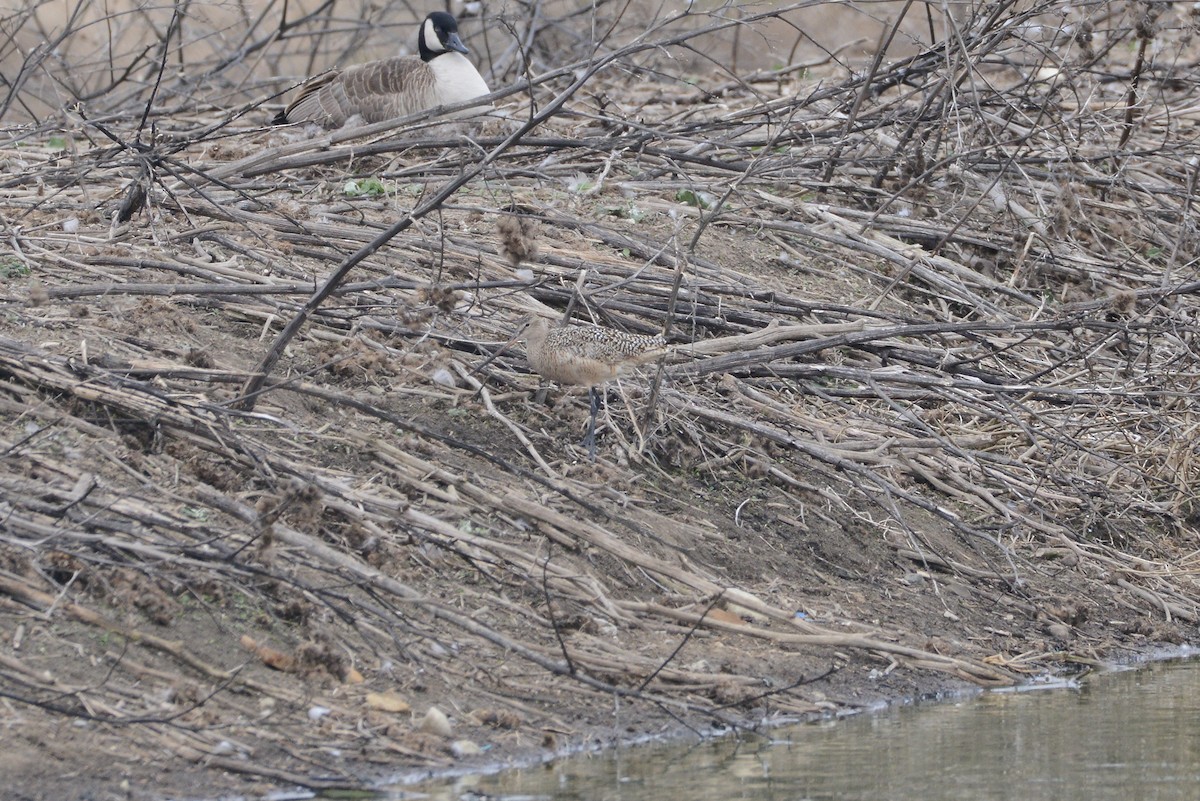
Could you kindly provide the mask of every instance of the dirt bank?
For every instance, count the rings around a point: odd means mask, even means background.
[[[823,714],[950,687],[1003,685],[1191,639],[1197,613],[1196,376],[1195,86],[1176,72],[1191,60],[1192,19],[1116,3],[1074,10],[1052,5],[960,21],[960,36],[910,59],[843,65],[835,58],[735,76],[706,63],[681,33],[729,23],[699,13],[632,30],[618,23],[595,59],[562,47],[585,22],[570,14],[524,32],[534,89],[498,101],[511,114],[451,131],[423,126],[311,137],[263,127],[276,107],[239,107],[244,71],[131,76],[69,115],[4,129],[0,190],[0,440],[0,773],[14,799],[92,799],[255,794],[277,786],[362,787],[385,775],[509,758],[645,733],[754,726],[762,719]],[[586,390],[542,385],[510,338],[528,314],[668,336],[668,354],[607,388],[594,464],[580,444],[588,415]],[[331,274],[350,259],[356,266],[286,342],[279,336]],[[242,395],[274,351],[260,392]],[[741,26],[787,23],[788,9]],[[515,84],[521,59],[492,84]]]

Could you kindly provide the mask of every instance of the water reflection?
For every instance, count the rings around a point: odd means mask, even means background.
[[[601,801],[728,801],[732,799],[767,801],[929,799],[1042,799],[1058,801],[1120,799],[1192,799],[1200,797],[1200,727],[1195,716],[1200,706],[1200,663],[1179,661],[1091,677],[1080,689],[984,695],[961,702],[898,708],[871,716],[778,730],[768,739],[635,748],[562,760],[553,764],[491,776],[463,778],[424,790],[434,799],[459,799],[472,792],[515,801],[519,798]]]

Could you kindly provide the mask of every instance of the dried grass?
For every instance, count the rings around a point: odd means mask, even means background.
[[[695,482],[748,481],[793,504],[782,518],[865,522],[878,540],[928,573],[953,575],[1043,621],[1047,579],[1066,564],[1083,604],[1111,604],[1169,620],[1196,621],[1197,290],[1195,16],[1157,3],[976,4],[935,44],[906,59],[802,65],[690,78],[700,36],[785,20],[797,10],[682,12],[639,28],[610,13],[485,17],[490,43],[513,31],[522,44],[497,56],[508,115],[448,137],[422,120],[298,139],[260,128],[276,40],[334,23],[325,17],[251,30],[220,58],[172,71],[180,41],[168,34],[133,68],[60,114],[41,116],[28,96],[55,70],[48,51],[31,52],[0,110],[29,109],[36,121],[7,127],[0,142],[5,328],[0,344],[3,409],[3,594],[48,616],[55,608],[166,654],[213,684],[170,719],[239,702],[222,690],[240,686],[297,705],[302,691],[245,677],[72,600],[78,577],[123,564],[177,593],[199,577],[269,608],[285,592],[348,622],[338,649],[360,665],[393,652],[471,683],[471,666],[442,661],[428,643],[450,639],[473,654],[505,653],[587,692],[643,698],[676,716],[698,709],[741,722],[722,702],[736,686],[760,688],[762,676],[676,664],[671,650],[702,630],[791,649],[848,649],[993,685],[1028,669],[1025,657],[965,650],[949,656],[869,624],[847,633],[793,615],[811,600],[778,585],[743,586],[693,552],[700,530],[656,516],[649,487],[682,494]],[[536,305],[641,333],[665,331],[674,346],[649,400],[613,401],[600,469],[580,468],[573,427],[557,436],[524,409],[532,381],[517,351],[474,373]],[[66,690],[7,656],[1,669],[23,699],[106,720],[162,719],[112,702],[127,679]],[[183,755],[218,754],[219,729],[155,727]],[[538,245],[516,255],[497,219],[538,225]],[[813,710],[800,683],[773,694],[776,709]],[[371,754],[407,753],[404,740],[375,731]],[[561,49],[593,28],[611,32],[589,52]],[[274,742],[299,760],[316,758],[316,745]],[[346,192],[349,179],[378,181],[380,195]],[[276,343],[214,339],[259,329]],[[720,604],[745,614],[738,624],[705,613]],[[518,612],[516,628],[470,609]],[[71,570],[49,569],[49,554],[70,555]],[[666,631],[671,645],[650,649],[642,640]],[[352,693],[339,721],[354,720]]]

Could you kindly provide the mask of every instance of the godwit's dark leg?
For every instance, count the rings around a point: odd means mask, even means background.
[[[595,433],[600,397],[596,387],[592,386],[590,390],[590,415],[588,431],[582,444],[588,448],[589,458],[594,463],[596,454]]]

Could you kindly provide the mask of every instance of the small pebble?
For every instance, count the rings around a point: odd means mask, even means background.
[[[481,754],[482,750],[478,745],[469,740],[458,740],[451,744],[450,749],[454,756],[461,758]]]
[[[433,371],[430,377],[433,382],[440,385],[448,387],[456,387],[456,381],[454,376],[446,367],[439,367]]]
[[[1066,641],[1071,639],[1071,631],[1069,627],[1061,623],[1051,623],[1047,628],[1048,633],[1057,640]]]
[[[420,731],[433,734],[444,737],[450,737],[452,734],[452,728],[448,718],[441,710],[436,707],[431,707],[422,720],[418,727]]]

